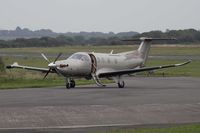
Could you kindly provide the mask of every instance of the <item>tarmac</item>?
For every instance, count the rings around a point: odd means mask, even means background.
[[[54,133],[69,132],[75,133],[76,132],[88,132],[105,131],[115,129],[145,127],[155,127],[176,125],[190,123],[200,123],[200,78],[182,77],[132,77],[125,79],[126,84],[126,88],[117,88],[117,84],[110,84],[104,88],[96,87],[95,85],[81,86],[69,90],[64,87],[38,88],[25,89],[3,90],[0,91],[0,132],[23,132],[50,132]]]

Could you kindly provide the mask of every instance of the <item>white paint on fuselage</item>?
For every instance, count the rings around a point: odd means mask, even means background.
[[[140,58],[139,57],[135,58],[128,59],[126,58],[126,54],[114,54],[94,53],[95,58],[96,56],[97,62],[97,70],[104,68],[110,68],[115,70],[130,69],[134,68],[141,64],[143,60]]]
[[[93,54],[95,56],[97,64],[97,74],[103,72],[105,72],[117,70],[132,69],[137,67],[141,65],[143,61],[143,60],[139,55],[135,55],[135,51],[133,51],[129,52],[116,54],[98,53],[94,53],[78,52],[74,54],[79,54],[86,55],[89,59],[88,61],[77,59],[71,59],[70,57],[66,60],[57,61],[56,63],[59,71],[63,76],[68,77],[76,77],[89,76],[91,75],[92,63],[89,54]],[[69,65],[66,67],[61,67],[59,66],[63,64],[64,65]],[[131,55],[131,58],[128,58],[129,55]]]
[[[74,77],[81,76],[79,77],[89,75],[91,72],[91,62],[81,61],[83,60],[70,59],[65,60],[58,61],[55,63],[59,65],[58,66],[57,68],[62,75],[66,77]],[[60,67],[60,64],[69,65],[66,67]]]

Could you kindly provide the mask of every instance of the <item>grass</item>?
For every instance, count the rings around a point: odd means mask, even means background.
[[[129,45],[123,46],[124,47],[117,45],[119,46],[73,46],[57,47],[40,48],[4,48],[0,49],[0,52],[9,52],[13,53],[17,52],[18,54],[18,52],[23,53],[39,53],[37,54],[44,53],[53,53],[55,54],[60,52],[69,54],[80,51],[81,52],[105,52],[109,53],[112,49],[113,50],[116,52],[121,52],[126,51],[131,49],[129,48],[134,49],[136,49],[136,46],[127,46]]]
[[[46,68],[48,64],[43,58],[39,58],[29,57],[30,58],[26,57],[22,58],[8,57],[4,57],[3,59],[5,64],[9,65],[7,64],[12,64],[13,62],[17,62],[21,65],[26,65],[40,67],[44,67]],[[54,60],[50,58],[48,58],[51,60]]]
[[[65,87],[65,78],[57,75],[58,74],[49,74],[49,76],[45,79],[43,79],[44,75],[45,75],[44,73],[28,71],[19,69],[15,69],[17,70],[11,70],[9,73],[8,71],[5,73],[0,73],[0,89],[9,89],[26,88],[37,88],[46,87],[61,86]],[[94,81],[92,80],[80,79],[76,79],[76,85],[83,85],[94,84]],[[101,81],[105,84],[108,83],[112,83],[112,81],[104,79]]]
[[[64,78],[49,78],[44,80],[42,79],[32,79],[16,78],[0,78],[0,89],[9,89],[26,88],[35,88],[48,87],[61,86],[65,87],[65,82]],[[81,85],[94,84],[94,81],[92,80],[78,79],[80,80],[76,80],[76,84],[78,85]],[[103,83],[111,83],[111,81],[107,80],[103,80]]]
[[[127,129],[117,130],[102,132],[103,133],[200,133],[200,125],[198,124],[194,124],[196,125],[190,125],[180,126],[165,128],[151,128],[135,129]]]
[[[191,47],[186,46],[184,47],[177,47],[173,46],[172,48],[172,46],[170,47],[154,46],[150,51],[150,55],[185,55],[183,56],[192,55],[196,55],[196,56],[200,55],[200,46],[198,45],[199,46]]]
[[[175,68],[171,68],[159,70],[155,72],[155,76],[162,76],[164,71],[165,76],[174,76],[178,77],[176,76],[192,77],[200,77],[200,71],[199,67],[200,65],[200,61],[192,61],[191,63],[184,66],[182,66]],[[174,64],[184,62],[183,60],[163,60],[151,59],[153,60],[148,60],[147,65],[148,66],[156,66],[163,65]]]
[[[137,49],[139,45],[117,45],[115,46],[74,46],[56,47],[38,48],[4,48],[0,49],[0,53],[8,52],[13,53],[39,53],[37,54],[44,53],[52,53],[56,54],[60,52],[67,54],[70,54],[78,51],[85,52],[103,52],[108,53],[112,50],[114,50],[114,53],[122,52]],[[153,45],[150,52],[150,55],[200,55],[200,45],[192,45],[190,48],[188,45],[184,45],[175,47],[174,45],[163,46],[159,45]]]

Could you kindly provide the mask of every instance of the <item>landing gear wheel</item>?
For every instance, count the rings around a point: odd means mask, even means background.
[[[70,80],[70,86],[71,88],[75,88],[76,85],[74,80]]]
[[[67,89],[70,89],[71,87],[70,83],[67,83],[66,86]]]
[[[68,89],[76,87],[74,86],[76,85],[74,80],[72,78],[71,80],[67,80],[66,87]]]
[[[118,87],[120,88],[124,88],[125,86],[125,82],[123,81],[119,82],[118,83]]]

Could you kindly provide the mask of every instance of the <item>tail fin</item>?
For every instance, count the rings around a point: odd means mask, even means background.
[[[140,55],[143,60],[143,64],[142,62],[141,66],[142,68],[145,64],[148,58],[149,52],[151,46],[151,42],[153,41],[157,41],[172,40],[177,40],[174,38],[150,38],[142,37],[139,39],[124,40],[122,41],[141,41],[141,43],[138,49],[138,51]]]
[[[146,61],[148,58],[149,52],[151,45],[151,40],[147,40],[143,38],[143,39],[140,40],[142,41],[138,49],[138,51],[140,55],[143,60],[143,64],[142,62],[141,67],[142,67],[145,65]]]

